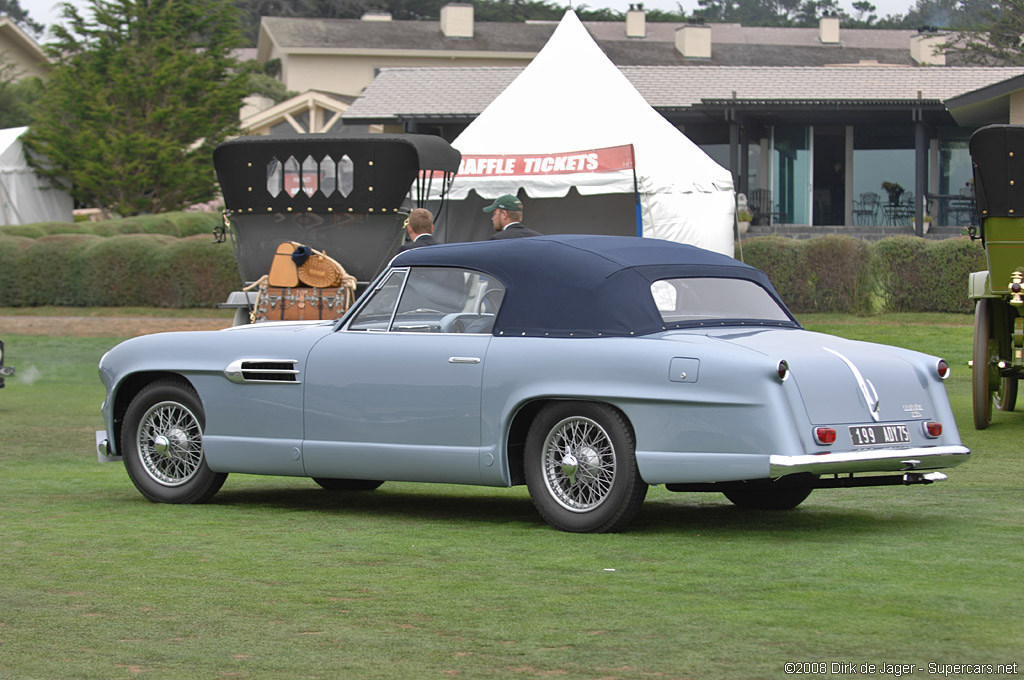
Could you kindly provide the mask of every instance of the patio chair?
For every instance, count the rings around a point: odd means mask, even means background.
[[[879,194],[872,192],[866,192],[861,194],[859,200],[854,200],[853,215],[855,225],[868,226],[873,226],[878,224],[879,215],[881,208],[881,204]]]
[[[753,216],[753,223],[756,225],[769,225],[776,221],[781,221],[783,214],[773,202],[771,190],[767,189],[755,189],[750,192],[748,203],[750,211]]]

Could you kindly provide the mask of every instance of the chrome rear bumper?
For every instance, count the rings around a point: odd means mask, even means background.
[[[900,449],[878,449],[793,456],[777,455],[770,456],[770,476],[774,478],[797,473],[830,474],[932,470],[957,466],[968,459],[970,450],[962,446],[938,446]]]

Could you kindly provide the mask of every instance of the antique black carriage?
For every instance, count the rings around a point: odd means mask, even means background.
[[[270,270],[277,249],[284,242],[297,242],[321,252],[336,260],[363,287],[395,256],[404,236],[403,220],[411,208],[426,206],[428,198],[445,192],[459,166],[461,155],[439,136],[406,134],[304,134],[300,135],[244,137],[221,144],[214,152],[215,165],[225,202],[225,232],[233,244],[243,287],[249,288]],[[258,295],[253,289],[234,291],[222,306],[236,309],[235,324],[247,323]]]
[[[1024,317],[1020,314],[1024,301],[1024,125],[991,125],[977,130],[970,139],[979,227],[971,232],[972,238],[980,238],[984,245],[988,269],[970,274],[969,296],[976,304],[972,368],[974,421],[977,429],[986,429],[991,421],[992,409],[1011,411],[1015,408],[1018,390],[1018,380],[1024,376]]]

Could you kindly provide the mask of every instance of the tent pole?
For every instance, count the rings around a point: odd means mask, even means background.
[[[632,170],[633,174],[635,209],[635,215],[636,233],[637,237],[643,237],[643,230],[642,209],[637,177],[634,162],[634,166]]]

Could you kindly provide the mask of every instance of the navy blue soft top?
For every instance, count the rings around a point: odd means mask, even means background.
[[[689,245],[649,238],[585,235],[563,235],[452,244],[413,249],[397,255],[391,266],[445,266],[471,269],[495,276],[507,289],[494,328],[494,335],[576,337],[643,335],[667,330],[649,288],[654,281],[670,278],[701,277],[737,278],[749,280],[763,287],[785,310],[785,306],[763,272],[729,257]]]

